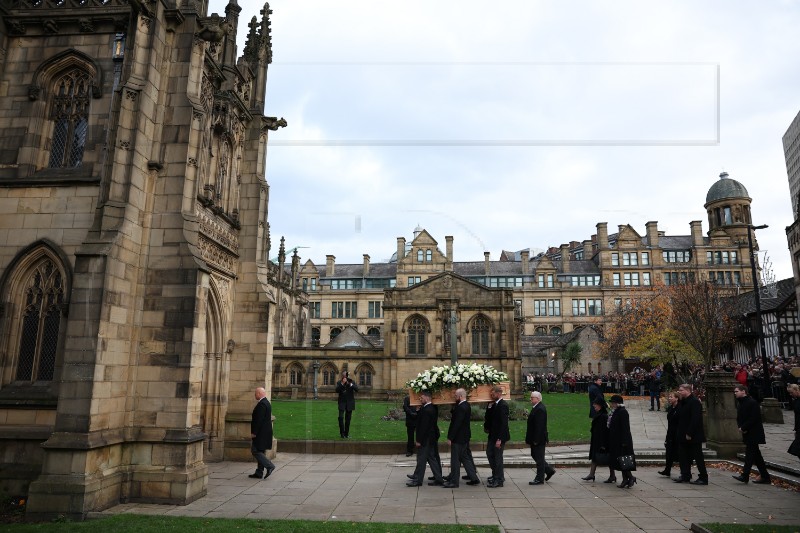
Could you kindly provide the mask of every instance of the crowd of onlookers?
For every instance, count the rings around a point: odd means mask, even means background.
[[[696,392],[702,399],[704,390],[703,383],[706,370],[705,365],[685,363],[676,369],[670,364],[657,367],[657,372],[638,367],[628,372],[615,372],[611,371],[599,374],[587,374],[579,372],[567,372],[562,374],[533,372],[525,375],[525,390],[545,392],[586,393],[593,376],[599,376],[602,381],[603,390],[607,393],[613,393],[629,396],[647,396],[654,390],[660,392],[676,388],[680,383],[691,383]],[[739,383],[748,387],[749,392],[755,399],[760,400],[763,394],[764,382],[763,364],[760,358],[756,358],[746,363],[739,363],[731,361],[712,367],[712,371],[724,371],[731,372]],[[769,361],[769,372],[772,395],[782,401],[786,401],[786,385],[799,382],[797,377],[791,374],[791,370],[800,366],[800,357],[778,357]]]

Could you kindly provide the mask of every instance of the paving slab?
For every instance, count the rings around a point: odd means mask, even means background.
[[[598,482],[581,481],[587,468],[557,468],[557,475],[543,486],[528,486],[534,472],[529,468],[507,468],[505,486],[494,490],[483,485],[445,489],[439,486],[405,487],[414,463],[401,455],[371,456],[319,455],[279,453],[274,473],[267,480],[248,479],[254,464],[227,462],[209,464],[208,495],[186,506],[127,503],[110,508],[104,514],[128,513],[266,519],[298,518],[317,520],[340,521],[476,524],[497,524],[506,532],[592,531],[622,533],[628,531],[685,532],[693,523],[715,521],[794,525],[800,524],[800,492],[774,486],[744,485],[732,479],[729,470],[711,468],[709,486],[677,484],[657,473],[659,466],[641,466],[635,474],[638,481],[631,490],[600,482],[607,476],[607,469],[598,469]],[[649,401],[628,401],[636,449],[656,449],[663,444],[666,420],[665,412],[648,412]],[[791,425],[766,424],[768,445],[763,448],[766,460],[787,461],[792,457],[785,453],[792,437]],[[587,453],[588,445],[549,447],[548,453]],[[474,454],[482,481],[490,474],[481,451]],[[508,450],[505,457],[530,460],[528,450]],[[442,454],[443,462],[448,465],[448,454]]]

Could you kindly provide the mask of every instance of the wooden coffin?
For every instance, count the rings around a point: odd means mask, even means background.
[[[489,392],[494,385],[479,385],[474,388],[466,390],[468,395],[467,400],[472,403],[483,403],[492,401]],[[453,394],[456,388],[441,389],[433,393],[431,402],[438,405],[454,403]],[[410,405],[415,406],[422,405],[418,394],[414,390],[409,388],[408,392],[410,399]],[[503,388],[504,398],[508,399],[510,395],[510,382],[501,382],[497,384]]]

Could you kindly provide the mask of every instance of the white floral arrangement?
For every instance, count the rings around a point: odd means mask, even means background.
[[[506,373],[496,370],[492,365],[472,364],[463,364],[439,366],[435,366],[421,373],[414,379],[407,382],[406,386],[418,393],[422,391],[435,391],[446,388],[462,388],[469,389],[481,384],[495,384],[509,380]]]

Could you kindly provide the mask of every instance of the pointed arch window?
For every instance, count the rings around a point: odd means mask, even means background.
[[[489,333],[490,327],[486,318],[481,316],[476,318],[473,322],[471,329],[472,337],[472,353],[480,355],[489,355]]]
[[[408,355],[422,355],[426,353],[425,341],[427,327],[425,323],[421,318],[417,317],[412,320],[408,329]]]
[[[358,367],[356,371],[357,382],[359,386],[364,387],[372,387],[373,381],[374,370],[369,364],[365,364]]]
[[[73,168],[81,165],[83,158],[88,130],[89,102],[92,97],[92,78],[87,72],[80,68],[72,68],[56,78],[54,85],[50,118],[53,122],[53,131],[50,147],[50,157],[48,167],[53,168]]]
[[[337,381],[337,372],[332,364],[328,363],[323,366],[321,372],[322,376],[322,382],[323,386],[335,386]]]
[[[303,369],[299,365],[295,364],[290,367],[288,374],[289,374],[289,385],[296,386],[302,385]]]
[[[49,257],[43,257],[31,270],[23,285],[22,306],[20,319],[18,361],[15,377],[17,381],[52,381],[54,377],[55,365],[63,305],[65,297],[65,281],[62,273]]]

